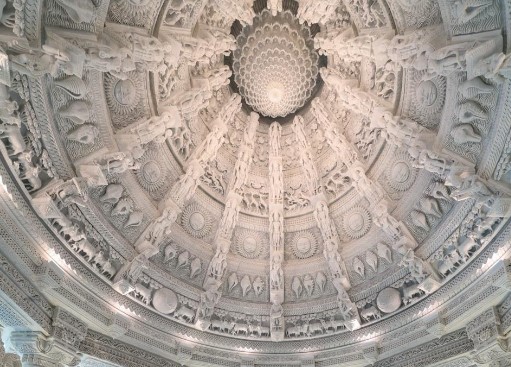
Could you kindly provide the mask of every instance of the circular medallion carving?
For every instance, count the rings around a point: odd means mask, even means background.
[[[297,233],[294,237],[292,241],[292,250],[294,254],[297,258],[303,259],[308,258],[312,256],[316,253],[318,245],[316,237],[312,233],[308,231],[302,231]]]
[[[146,161],[141,167],[141,173],[146,181],[151,184],[155,184],[156,183],[161,179],[162,173],[161,169],[159,165],[156,161]]]
[[[410,176],[411,170],[410,172],[410,168],[408,164],[402,161],[399,161],[391,168],[390,177],[394,182],[399,183],[401,184],[406,182]]]
[[[367,233],[371,225],[372,220],[370,214],[368,210],[362,207],[353,207],[349,212],[344,215],[342,223],[343,223],[343,229],[347,236],[353,239],[356,239],[361,237]]]
[[[388,169],[386,173],[388,183],[391,188],[397,191],[402,192],[408,190],[412,186],[415,181],[417,174],[417,169],[412,166],[410,162],[411,160],[410,156],[406,152],[400,151],[395,153],[395,157]]]
[[[423,106],[429,107],[433,105],[436,101],[438,96],[438,92],[436,84],[430,80],[424,80],[426,81],[421,81],[417,87],[416,92],[416,99],[419,104]]]
[[[377,306],[381,311],[387,313],[391,313],[397,310],[401,305],[401,298],[400,293],[397,289],[393,288],[386,288],[379,292],[376,300]]]
[[[261,257],[263,250],[264,245],[262,236],[258,233],[245,230],[240,230],[236,232],[235,239],[235,245],[237,253],[246,258],[252,259]]]
[[[136,102],[137,96],[136,88],[132,80],[127,79],[125,80],[120,80],[115,83],[113,89],[113,94],[115,98],[118,103],[125,106],[134,104]]]
[[[198,205],[194,203],[188,206],[184,209],[182,214],[181,221],[183,227],[188,233],[197,238],[202,238],[209,234],[211,230],[212,223],[209,215]]]
[[[154,146],[150,146],[139,160],[141,166],[139,170],[134,171],[141,186],[148,191],[151,195],[157,199],[164,195],[169,185],[167,178],[167,171],[164,166],[160,162],[161,156],[159,151]]]
[[[205,219],[203,215],[199,212],[194,212],[196,213],[191,214],[189,221],[190,226],[193,230],[198,231],[202,230],[204,228],[205,224]]]
[[[242,245],[245,252],[250,253],[254,253],[256,252],[258,248],[256,239],[252,237],[246,237],[244,240]]]
[[[178,303],[177,295],[169,289],[165,288],[162,288],[155,291],[152,301],[154,308],[159,312],[165,314],[169,314],[175,311],[177,307]]]
[[[121,80],[114,76],[108,73],[106,73],[104,77],[105,89],[105,93],[108,106],[114,114],[130,117],[135,114],[141,99],[141,90],[144,89],[135,87],[142,84],[143,82],[139,75],[134,72],[130,72],[127,79]]]

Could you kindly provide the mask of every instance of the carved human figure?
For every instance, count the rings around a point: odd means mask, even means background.
[[[400,238],[402,234],[401,225],[395,218],[388,213],[388,208],[387,204],[383,201],[382,201],[373,208],[373,219],[375,224],[381,228],[388,235],[392,238],[396,239]]]
[[[173,129],[180,127],[182,123],[179,113],[175,107],[168,107],[163,109],[160,115],[151,117],[146,121],[131,129],[132,133],[136,134],[137,140],[140,145],[145,145],[152,141],[164,141],[168,138],[172,137],[173,133]]]
[[[179,93],[173,96],[169,99],[169,102],[178,108],[182,116],[186,117],[189,119],[191,119],[198,114],[198,112],[207,107],[212,96],[212,92],[210,89],[198,88],[192,88],[190,89]]]
[[[356,314],[355,307],[351,301],[349,297],[349,296],[345,290],[340,290],[342,291],[338,292],[337,300],[340,311],[341,316],[344,321],[348,321],[353,319],[354,318]]]
[[[283,271],[281,265],[281,259],[280,255],[275,255],[272,260],[270,272],[270,280],[271,288],[275,290],[277,290],[282,289],[283,283]]]
[[[276,122],[275,122],[270,125],[269,133],[270,145],[270,150],[269,155],[275,157],[280,157],[280,141],[282,128],[280,124]]]
[[[297,16],[300,22],[301,23],[306,22],[309,24],[316,24],[314,23],[326,24],[328,21],[334,14],[338,6],[338,2],[334,0],[320,0],[318,1],[306,0],[301,2],[298,8]]]
[[[276,303],[272,303],[270,314],[271,324],[272,330],[280,330],[283,326],[281,322],[283,315],[283,309],[281,303],[275,302]]]
[[[128,264],[128,268],[126,272],[126,276],[129,281],[133,284],[135,284],[140,277],[143,271],[143,270],[147,269],[147,267],[149,262],[145,254],[140,254],[136,256],[135,256],[131,263]]]
[[[255,14],[251,6],[252,4],[246,1],[234,0],[214,0],[214,1],[218,7],[218,9],[223,15],[229,19],[237,19],[243,24],[247,24],[251,25],[253,21]]]
[[[236,43],[234,37],[218,30],[216,31],[208,29],[199,29],[199,31],[195,37],[184,37],[181,42],[182,46],[181,51],[182,57],[188,60],[189,64],[193,65],[196,63],[207,63],[214,62],[215,57],[222,54],[226,56],[232,51],[236,49]]]
[[[136,158],[132,152],[118,152],[120,153],[115,153],[106,158],[105,163],[101,166],[106,169],[108,173],[115,174],[121,174],[129,170],[136,170],[140,168],[140,163],[135,160]]]
[[[211,261],[209,267],[208,272],[208,276],[214,279],[220,280],[223,276],[227,265],[226,256],[225,254],[221,252],[217,252]]]
[[[178,215],[177,211],[172,207],[168,207],[170,208],[165,208],[161,216],[156,219],[151,225],[146,238],[152,245],[157,246],[162,242],[164,238],[170,234],[170,228],[176,220]]]
[[[419,283],[423,282],[429,274],[428,273],[425,268],[424,261],[416,256],[413,250],[409,249],[406,249],[406,246],[400,246],[395,249],[403,255],[403,256],[399,264],[408,268],[412,277]]]
[[[408,34],[395,36],[390,42],[388,53],[391,60],[395,62],[404,68],[414,68],[418,70],[426,70],[428,66],[428,56],[433,50],[433,46],[429,43],[428,36],[434,32],[434,30],[430,28],[416,31]]]
[[[10,66],[13,70],[25,75],[36,78],[40,77],[46,74],[50,74],[52,77],[56,77],[58,73],[70,60],[70,55],[67,54],[58,50],[46,48],[46,50],[43,45],[43,52],[30,53],[26,53],[15,55],[10,55]]]
[[[313,214],[316,220],[316,222],[322,234],[322,237],[326,240],[334,239],[335,234],[333,232],[329,214],[328,205],[323,199],[317,203]]]
[[[271,214],[271,228],[270,233],[271,245],[274,251],[278,251],[282,249],[283,245],[282,240],[283,242],[283,235],[284,231],[283,226],[283,216],[281,211],[275,210]]]
[[[283,6],[282,1],[284,0],[269,0],[267,3],[267,7],[271,12],[273,16],[274,16],[278,15],[276,14],[283,11]]]
[[[88,67],[104,72],[109,72],[121,79],[126,79],[127,77],[126,73],[137,69],[132,58],[132,51],[114,39],[105,32],[104,32],[98,36],[97,42],[86,49],[86,54],[85,63]]]
[[[375,203],[385,197],[384,190],[379,186],[370,180],[365,173],[364,169],[361,165],[356,165],[351,168],[350,172],[352,173],[353,184],[357,191],[367,198],[371,203]]]
[[[408,149],[408,151],[411,157],[415,159],[415,162],[413,163],[414,167],[419,168],[423,168],[430,172],[435,173],[441,175],[445,174],[448,167],[448,162],[432,151],[425,149],[420,150],[412,147]]]
[[[208,289],[204,292],[201,295],[198,316],[202,319],[208,319],[213,315],[214,308],[221,296],[221,293],[217,290]]]
[[[236,223],[237,218],[239,210],[239,200],[229,199],[228,197],[222,216],[218,231],[220,236],[228,240],[230,240],[231,235]]]
[[[191,196],[194,192],[199,182],[200,177],[204,174],[204,169],[202,164],[198,160],[194,160],[189,163],[187,170],[185,174],[181,176],[177,183],[173,186],[172,191],[172,195],[175,200],[180,204],[186,202]]]

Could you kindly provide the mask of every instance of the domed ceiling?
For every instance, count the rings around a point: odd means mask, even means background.
[[[482,311],[468,301],[480,291],[467,290],[509,258],[508,221],[511,211],[510,118],[509,1],[499,0],[208,0],[0,0],[1,91],[0,124],[3,202],[17,218],[15,225],[4,220],[2,226],[20,229],[29,240],[16,251],[22,269],[32,269],[44,297],[84,323],[88,332],[80,353],[94,355],[104,335],[186,365],[336,365],[365,366],[457,330]],[[58,286],[41,283],[41,271]],[[504,298],[495,296],[494,307]]]

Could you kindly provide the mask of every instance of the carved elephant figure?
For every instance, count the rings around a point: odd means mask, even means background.
[[[476,251],[479,247],[480,246],[477,240],[477,236],[473,233],[468,232],[467,236],[457,247],[458,251],[461,255],[463,257],[464,261],[468,260],[472,253]]]
[[[26,144],[24,139],[19,128],[15,125],[0,124],[0,138],[7,139],[8,143],[9,144],[5,144],[9,154],[12,155],[16,155],[26,150]]]
[[[135,293],[142,301],[146,305],[150,303],[152,299],[152,289],[147,287],[146,287],[140,283],[136,283],[138,284],[135,284]]]
[[[438,273],[440,273],[441,277],[444,278],[455,271],[457,267],[449,255],[450,254],[446,254],[441,260],[437,261],[437,265],[436,265]]]
[[[318,333],[321,334],[325,333],[324,332],[324,329],[322,323],[319,321],[313,321],[315,322],[310,322],[308,326],[308,333],[309,337],[311,334],[312,336]]]
[[[90,264],[94,266],[98,266],[101,268],[103,267],[108,260],[107,256],[105,255],[105,251],[102,249],[101,248],[90,260]]]
[[[38,189],[42,186],[42,182],[40,178],[39,179],[39,174],[43,171],[41,167],[39,166],[30,166],[32,167],[27,167],[22,175],[20,175],[20,179],[21,179],[26,189],[30,192],[32,192]]]
[[[295,326],[289,326],[286,331],[286,335],[289,337],[297,337],[301,335],[302,328],[298,325],[293,325]]]
[[[184,319],[186,322],[191,323],[193,320],[195,316],[195,315],[194,311],[186,306],[182,305],[175,313],[174,316],[178,319]]]
[[[269,337],[270,335],[270,328],[266,326],[258,325],[257,329],[260,337],[265,336]]]
[[[71,220],[66,217],[67,216],[62,215],[61,217],[53,219],[53,226],[57,228],[60,235],[64,235],[66,231],[70,229],[72,225],[73,224]]]
[[[335,332],[337,329],[344,326],[344,322],[340,320],[336,320],[332,317],[329,321],[321,320],[323,319],[320,320],[326,333],[330,329]]]
[[[108,260],[105,264],[100,267],[100,272],[105,276],[110,279],[111,278],[116,274],[117,270],[115,266],[109,261]]]
[[[369,321],[381,318],[381,313],[375,306],[371,306],[368,308],[364,309],[360,312],[360,316],[364,321],[369,322]]]
[[[256,336],[259,337],[259,325],[255,325],[249,322],[248,325],[248,335]]]
[[[244,323],[245,322],[240,323],[232,322],[231,327],[232,327],[231,332],[231,334],[236,335],[243,333],[244,335],[248,335],[248,324]]]
[[[403,288],[403,302],[406,304],[410,304],[413,298],[421,296],[423,292],[420,288],[419,290],[418,284],[416,284]]]
[[[210,325],[210,329],[214,331],[216,330],[222,332],[223,328],[223,325],[224,321],[222,320],[212,320]]]
[[[76,247],[78,253],[84,255],[82,256],[88,260],[91,260],[96,254],[97,250],[95,246],[91,244],[88,240],[84,239],[81,239],[81,240],[75,243]]]

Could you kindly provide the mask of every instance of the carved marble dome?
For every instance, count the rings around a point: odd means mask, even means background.
[[[247,25],[236,39],[237,48],[233,53],[233,68],[235,80],[239,88],[240,93],[254,110],[265,116],[275,117],[284,117],[302,107],[310,97],[315,87],[318,74],[318,55],[314,47],[314,43],[309,30],[306,24],[300,24],[297,18],[288,10],[273,16],[270,11],[265,9],[262,13],[255,17],[252,25]]]
[[[0,298],[1,366],[48,367],[179,366],[434,367],[510,366],[511,298],[511,121],[510,0],[0,0]]]

